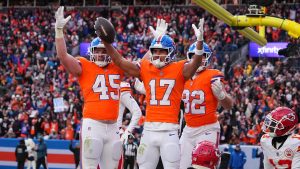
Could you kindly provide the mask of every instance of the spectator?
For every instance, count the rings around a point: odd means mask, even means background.
[[[42,164],[44,168],[45,169],[47,169],[47,147],[45,143],[44,144],[44,140],[41,136],[39,139],[39,144],[37,146],[37,150],[36,148],[37,154],[37,161],[36,168],[39,169]]]
[[[19,142],[19,144],[17,147],[16,146],[15,153],[17,164],[18,169],[24,169],[25,162],[27,158],[28,154],[26,150],[25,142],[22,138]]]
[[[75,168],[77,169],[79,168],[80,154],[80,144],[78,143],[75,144],[75,147],[73,147],[73,140],[70,141],[69,149],[74,155],[75,164]]]
[[[247,157],[246,156],[245,154],[241,149],[239,144],[236,144],[235,147],[236,148],[232,151],[230,160],[229,164],[229,168],[232,169],[244,169],[244,165],[246,162]]]

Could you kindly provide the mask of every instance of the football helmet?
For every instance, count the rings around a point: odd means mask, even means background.
[[[203,42],[204,58],[202,59],[202,63],[197,70],[197,72],[199,72],[203,70],[208,66],[209,66],[212,58],[211,55],[212,55],[212,51],[211,50],[207,44]],[[194,42],[189,48],[187,54],[187,60],[190,61],[192,57],[195,53],[196,47],[197,42]]]
[[[211,169],[215,169],[219,162],[220,156],[220,152],[216,145],[213,143],[209,141],[203,141],[197,144],[192,153],[192,167],[197,169],[198,168],[203,168],[205,167]]]
[[[292,110],[286,107],[279,107],[269,113],[265,118],[262,128],[262,130],[266,133],[267,133],[272,137],[278,137],[290,134],[291,133],[296,129],[298,122],[298,118],[296,113]]]
[[[153,65],[158,68],[160,68],[166,65],[175,59],[176,51],[175,43],[173,41],[168,35],[162,35],[164,36],[159,36],[158,38],[153,40],[149,48],[150,48],[150,54],[151,52],[150,60]],[[160,58],[166,56],[164,55],[156,55],[153,53],[154,49],[163,49],[167,50],[167,55],[162,62]]]
[[[101,41],[101,39],[97,37],[98,38],[93,39],[93,41],[91,43],[89,49],[88,47],[88,52],[90,57],[90,61],[94,62],[94,63],[100,67],[104,67],[111,62],[111,57],[106,54],[108,53],[98,53],[97,54],[96,49],[99,48],[105,49],[104,45]]]

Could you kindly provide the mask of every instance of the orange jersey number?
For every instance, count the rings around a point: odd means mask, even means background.
[[[158,105],[167,106],[171,105],[169,98],[170,95],[175,84],[175,80],[165,79],[160,79],[159,82],[159,87],[166,87],[167,85],[167,89],[165,91],[163,96],[161,100],[158,101],[156,97],[156,81],[155,79],[151,79],[149,83],[150,89],[150,93],[151,97],[150,101],[150,105]]]
[[[185,113],[198,114],[205,114],[205,106],[202,105],[205,100],[205,93],[201,90],[195,90],[191,92],[188,90],[184,90],[183,93],[183,100],[185,104]]]
[[[106,100],[110,99],[110,98],[114,100],[118,100],[119,99],[119,95],[117,91],[118,91],[119,87],[119,84],[116,84],[115,81],[120,79],[120,75],[108,75],[109,82],[108,82],[111,88],[116,89],[118,90],[111,92],[109,92],[109,89],[106,84],[107,83],[105,77],[105,75],[100,75],[102,74],[98,75],[94,83],[92,88],[94,93],[100,93],[99,99],[102,100]]]

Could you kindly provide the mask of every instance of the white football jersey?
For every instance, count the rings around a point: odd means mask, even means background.
[[[274,148],[272,144],[272,137],[271,137],[267,134],[266,134],[262,136],[261,141],[261,146],[263,151],[264,157],[264,168],[267,169],[300,169],[300,135],[294,134],[290,135],[287,139],[279,149]]]

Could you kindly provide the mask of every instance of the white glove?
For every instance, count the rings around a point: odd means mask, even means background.
[[[124,133],[123,133],[121,137],[121,141],[123,144],[127,142],[128,138],[128,136],[132,133],[126,129]]]
[[[70,14],[67,18],[64,18],[64,7],[62,6],[60,6],[56,12],[55,15],[56,20],[55,27],[56,34],[56,38],[59,38],[63,37],[63,29],[66,24],[71,18]]]
[[[134,86],[135,90],[136,90],[142,94],[146,94],[146,93],[143,82],[141,82],[137,77],[135,80]]]
[[[222,83],[221,83],[220,79],[219,79],[215,81],[211,84],[211,88],[215,97],[219,100],[224,100],[226,97],[226,92],[224,91]]]
[[[195,35],[197,39],[197,41],[203,41],[203,31],[204,33],[203,28],[204,20],[202,17],[199,22],[199,28],[198,28],[193,24],[192,23],[192,27],[194,30]]]
[[[163,19],[158,19],[157,23],[156,30],[151,26],[149,26],[150,31],[151,31],[155,38],[156,39],[161,36],[165,34],[166,34],[167,29],[168,27],[168,23],[165,23],[167,22]]]

